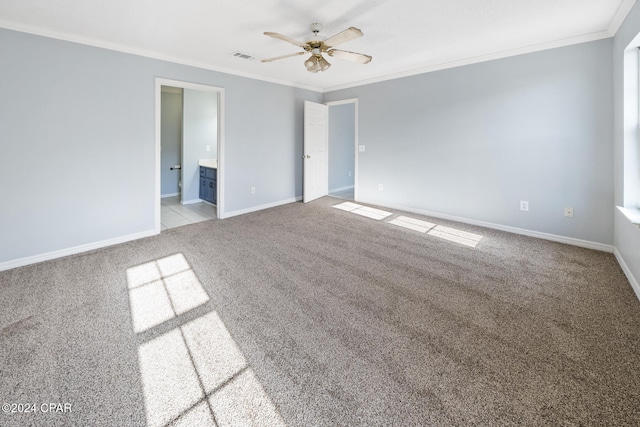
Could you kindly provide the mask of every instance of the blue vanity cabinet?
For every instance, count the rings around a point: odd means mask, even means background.
[[[207,189],[205,176],[206,175],[205,171],[203,167],[200,167],[200,178],[199,197],[201,200],[205,200],[206,196],[206,187]]]
[[[217,204],[217,169],[200,166],[200,181],[199,198],[213,204]]]

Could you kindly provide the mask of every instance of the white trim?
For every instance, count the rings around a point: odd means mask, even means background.
[[[161,158],[161,86],[167,86],[178,87],[184,89],[189,89],[217,93],[218,103],[217,114],[218,112],[218,124],[217,129],[218,133],[217,156],[218,165],[217,174],[217,195],[216,214],[217,218],[221,219],[226,217],[224,212],[225,200],[224,184],[225,182],[225,161],[224,157],[225,149],[225,89],[221,87],[156,77],[155,79],[156,91],[155,120],[156,168],[156,199],[155,222],[157,232],[159,233],[161,225],[160,210],[160,189],[161,184],[160,180]],[[199,203],[201,199],[194,199],[187,201],[183,201],[182,204]]]
[[[640,226],[640,208],[632,207],[625,207],[617,206],[617,208],[630,222],[636,226]]]
[[[359,105],[358,98],[350,98],[348,99],[325,102],[325,106],[326,105],[330,107],[333,106],[354,103],[354,121],[355,119],[354,129],[354,187],[353,185],[354,193],[354,201],[357,201],[359,196],[358,194],[359,174],[359,152],[358,148],[359,144]]]
[[[216,174],[217,180],[216,209],[217,218],[221,219],[225,218],[226,194],[224,185],[226,182],[226,112],[226,98],[225,91],[224,89],[218,93],[218,125],[217,168]]]
[[[354,189],[354,186],[352,185],[348,186],[345,186],[337,188],[331,189],[329,190],[329,194],[339,192],[346,191],[352,189]]]
[[[623,0],[618,8],[611,21],[608,28],[608,32],[612,38],[615,35],[620,27],[635,4],[637,0]]]
[[[234,211],[225,213],[225,218],[228,218],[249,213],[271,208],[291,203],[300,202],[302,199],[301,195],[297,197],[283,200],[262,205]]]
[[[178,196],[182,193],[178,192],[177,192],[175,193],[161,194],[161,198],[173,197]]]
[[[639,301],[640,299],[640,285],[633,275],[631,271],[625,262],[624,259],[618,250],[614,246],[613,253],[615,257],[622,269],[625,275],[629,281],[632,288],[635,293]]]
[[[154,110],[155,130],[154,128],[155,136],[154,149],[155,153],[154,170],[155,175],[154,196],[154,230],[157,235],[161,232],[161,150],[161,115],[162,93],[161,88],[162,84],[156,77],[155,84],[155,101]]]
[[[359,198],[359,143],[359,102],[357,98],[354,100],[355,106],[355,123],[354,148],[355,152],[354,159],[354,201],[357,201]]]
[[[427,216],[469,224],[512,233],[571,245],[605,252],[612,253],[615,248],[611,245],[564,236],[557,235],[525,229],[466,218],[403,206],[390,204],[382,204],[378,202],[360,200],[360,202],[384,207],[391,209],[395,209]]]
[[[468,65],[530,53],[562,47],[593,41],[599,40],[612,37],[609,31],[601,31],[601,32],[534,45],[481,55],[476,57],[470,57],[408,70],[344,84],[331,87],[323,88],[321,92],[325,93],[365,85],[406,77]]]
[[[335,101],[331,101],[325,102],[325,105],[329,106],[344,105],[344,104],[357,103],[358,98],[351,98],[349,99],[339,100]]]
[[[210,64],[167,55],[156,51],[132,48],[128,46],[115,43],[110,43],[76,35],[0,20],[0,28],[42,36],[135,55],[174,63],[262,81],[323,93],[365,85],[410,76],[498,59],[529,53],[561,47],[613,37],[635,3],[635,0],[623,0],[607,29],[599,32],[508,50],[421,67],[411,70],[399,72],[324,88],[271,78],[217,66]]]
[[[204,201],[202,200],[198,198],[199,199],[194,199],[183,201],[181,201],[181,205],[187,205],[191,204],[200,203]]]
[[[78,35],[55,31],[47,29],[0,20],[0,28],[71,42],[80,44],[139,56],[179,64],[237,76],[303,89],[309,90],[317,92],[321,92],[322,88],[262,76],[217,66],[211,64],[168,55],[152,50],[131,48],[131,46],[106,42]]]
[[[67,256],[72,255],[119,244],[159,234],[155,229],[119,237],[72,247],[22,258],[12,260],[0,263],[0,271],[3,271],[19,267],[46,261]]]

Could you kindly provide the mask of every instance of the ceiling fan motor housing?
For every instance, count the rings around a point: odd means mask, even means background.
[[[318,23],[311,23],[310,26],[311,31],[316,34],[321,31],[323,27],[322,24]]]

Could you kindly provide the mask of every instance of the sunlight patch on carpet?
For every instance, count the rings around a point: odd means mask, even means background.
[[[182,425],[187,426],[285,426],[284,421],[222,321],[216,312],[212,311],[140,345],[138,352],[148,426]]]
[[[348,211],[355,214],[377,220],[381,220],[391,215],[393,213],[382,210],[349,202],[344,202],[332,207],[342,210]]]
[[[217,312],[211,311],[139,344],[138,357],[145,404],[147,426],[230,426],[235,425],[252,426],[284,426],[285,423]],[[136,333],[145,332],[208,302],[209,296],[187,261],[182,254],[177,254],[131,268],[126,271],[133,328]]]
[[[457,243],[474,249],[484,236],[444,226],[405,216],[399,216],[388,221],[388,223],[404,228],[419,232],[451,242]],[[381,220],[393,214],[383,210],[361,205],[351,202],[344,202],[332,206],[335,208],[378,220]]]
[[[428,232],[428,236],[429,235],[453,242],[461,244],[470,247],[475,248],[482,238],[483,236],[449,227],[447,227],[440,225],[438,225]]]
[[[174,329],[152,340],[141,345],[138,352],[141,376],[143,387],[148,426],[158,426],[165,425],[181,414],[196,406],[204,397],[197,375],[194,371],[189,356],[189,352],[179,329]]]
[[[351,202],[344,202],[333,206],[334,208],[347,211],[352,211],[359,208],[361,208],[364,206]]]
[[[420,220],[404,216],[400,216],[388,222],[391,224],[423,233],[426,233],[437,225],[435,224]]]
[[[444,226],[404,216],[400,216],[389,221],[389,223],[398,226],[425,234],[469,247],[475,248],[482,238],[483,236],[449,227]]]
[[[176,254],[127,269],[126,274],[129,291],[129,300],[134,332],[139,333],[145,331],[163,323],[168,320],[208,302],[209,298],[201,283],[182,254]]]
[[[276,411],[271,401],[262,388],[254,372],[249,369],[239,374],[236,378],[218,393],[212,395],[209,400],[215,414],[219,426],[285,426],[284,421]]]

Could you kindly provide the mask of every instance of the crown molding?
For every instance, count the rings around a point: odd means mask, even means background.
[[[537,44],[515,49],[511,49],[487,54],[474,57],[463,58],[456,60],[435,64],[406,71],[388,74],[383,76],[358,81],[336,86],[325,88],[321,91],[325,93],[365,85],[421,74],[485,62],[530,53],[573,45],[612,37],[608,30],[582,36],[552,41],[547,43]]]
[[[615,35],[620,27],[635,4],[637,0],[623,0],[618,8],[611,21],[607,30],[611,37],[615,36]]]
[[[293,82],[270,78],[254,74],[242,72],[201,62],[189,60],[184,58],[166,55],[156,51],[144,49],[138,49],[128,46],[120,44],[106,42],[73,34],[69,34],[31,26],[21,25],[6,21],[0,20],[0,28],[75,43],[109,50],[178,64],[232,75],[286,86],[318,92],[322,92],[322,88],[295,83]]]
[[[242,72],[180,57],[167,55],[156,51],[132,48],[121,44],[106,42],[77,35],[54,31],[38,27],[18,24],[0,20],[0,27],[6,29],[110,50],[212,71],[321,93],[325,93],[406,77],[499,59],[587,42],[613,37],[620,27],[635,4],[637,0],[622,0],[607,29],[600,32],[538,44],[486,54],[474,57],[468,57],[384,75],[328,87],[311,86],[293,82],[265,77],[260,75]]]

